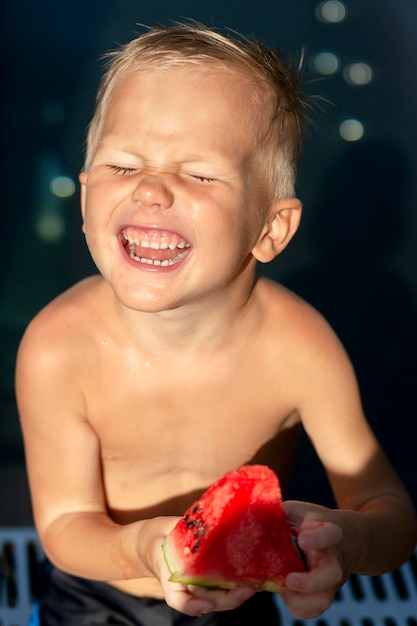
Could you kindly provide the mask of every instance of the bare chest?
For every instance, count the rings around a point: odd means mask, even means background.
[[[223,359],[208,363],[198,359],[194,362],[164,362],[161,356],[153,361],[142,360],[127,354],[114,365],[111,359],[98,359],[96,367],[91,373],[87,403],[88,418],[100,440],[103,472],[108,498],[113,507],[125,507],[134,492],[141,492],[141,500],[149,505],[178,494],[184,494],[203,488],[229,469],[258,458],[266,448],[269,456],[259,459],[279,468],[285,465],[284,455],[279,452],[280,434],[287,424],[288,415],[293,411],[289,398],[285,398],[284,386],[250,359],[226,363]]]

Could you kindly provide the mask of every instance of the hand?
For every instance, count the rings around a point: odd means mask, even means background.
[[[165,599],[168,605],[181,612],[191,616],[200,616],[207,613],[215,611],[225,611],[235,609],[251,597],[255,593],[255,589],[247,586],[240,586],[232,590],[204,587],[192,585],[187,586],[176,583],[169,582],[167,586],[163,585],[165,595]]]
[[[337,591],[348,576],[343,570],[342,561],[342,546],[343,534],[342,529],[334,520],[334,511],[321,506],[292,501],[286,501],[284,506],[288,521],[297,538],[298,545],[304,554],[308,565],[308,571],[304,573],[290,573],[287,577],[281,595],[293,615],[302,619],[318,618],[331,604]]]
[[[177,610],[190,616],[198,616],[209,612],[230,610],[238,607],[255,593],[255,589],[248,586],[240,586],[232,590],[228,590],[175,583],[169,581],[170,573],[163,556],[162,545],[166,536],[178,519],[166,517],[153,520],[153,529],[158,523],[158,529],[153,546],[150,552],[153,556],[151,569],[161,584],[165,599],[168,605]]]

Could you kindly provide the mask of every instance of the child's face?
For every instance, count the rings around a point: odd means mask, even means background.
[[[84,227],[90,251],[99,269],[124,304],[130,308],[146,311],[166,310],[221,292],[245,271],[252,271],[255,263],[251,251],[261,233],[267,214],[266,194],[254,172],[254,149],[260,123],[248,96],[254,85],[238,72],[211,66],[183,67],[158,72],[138,73],[122,81],[111,99],[101,138],[89,172],[81,174]]]

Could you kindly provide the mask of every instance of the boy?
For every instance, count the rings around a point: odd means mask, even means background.
[[[352,367],[337,338],[319,314],[289,291],[255,275],[257,262],[269,262],[283,250],[298,228],[302,207],[294,192],[295,169],[300,150],[305,104],[298,83],[281,60],[260,45],[194,24],[151,30],[115,53],[104,77],[89,132],[85,167],[80,176],[83,225],[88,247],[101,274],[79,283],[47,306],[29,326],[21,344],[17,366],[17,388],[36,525],[48,557],[55,567],[41,613],[41,626],[97,624],[240,624],[262,614],[263,624],[278,624],[272,594],[256,594],[247,586],[228,591],[171,584],[160,545],[184,510],[209,484],[231,469],[251,461],[269,464],[285,483],[296,443],[293,433],[301,423],[312,441],[330,479],[339,509],[333,510],[309,503],[285,502],[286,512],[308,562],[309,572],[288,575],[282,596],[295,617],[318,617],[331,603],[338,588],[352,572],[378,574],[405,562],[416,544],[416,519],[410,499],[365,421]]]

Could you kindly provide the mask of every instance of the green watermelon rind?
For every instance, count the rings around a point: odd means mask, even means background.
[[[177,570],[171,551],[167,542],[162,545],[162,548],[165,560],[171,575],[169,579],[170,582],[178,582],[187,585],[193,585],[226,589],[233,589],[237,587],[239,583],[224,581],[218,581],[194,575],[190,575],[180,574]]]
[[[259,585],[259,580],[243,579],[236,581],[217,580],[213,578],[208,579],[204,577],[193,575],[187,575],[177,572],[168,544],[164,543],[162,547],[164,555],[165,561],[171,574],[169,581],[180,583],[186,585],[193,585],[217,589],[232,590],[240,586],[246,585],[254,587],[258,591],[266,591],[274,593],[280,593],[282,586],[276,579],[266,581]]]

